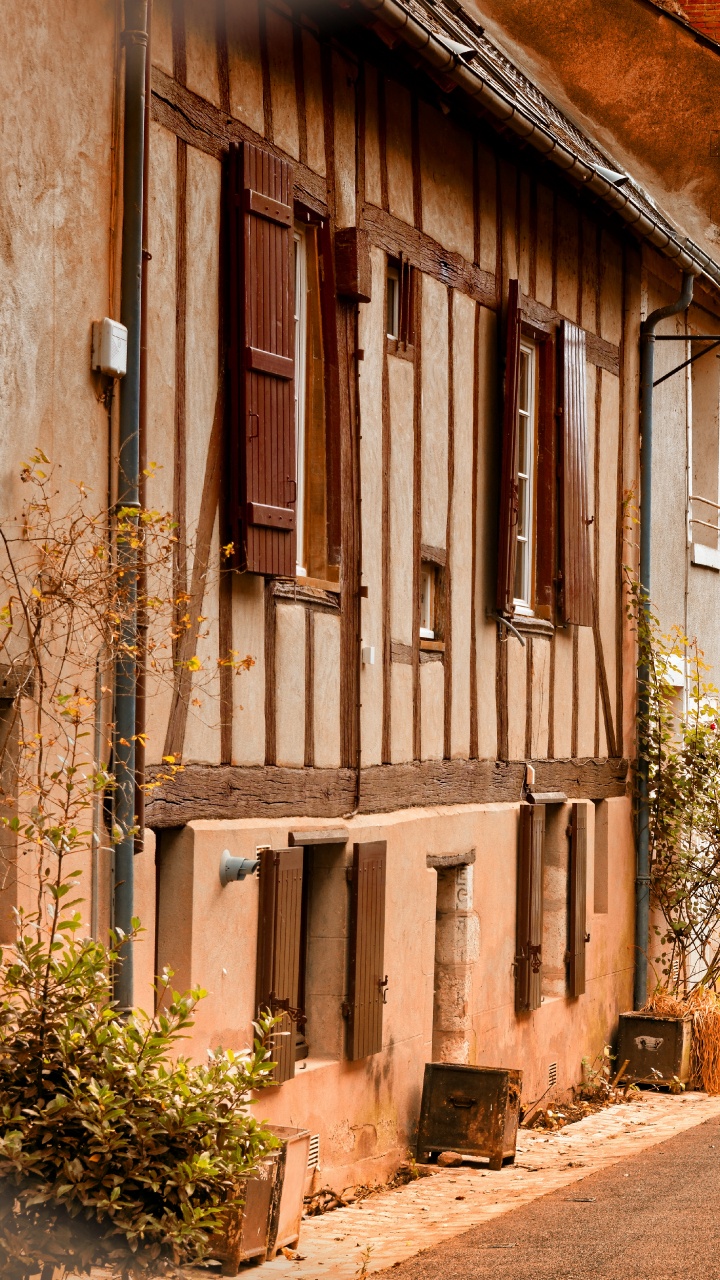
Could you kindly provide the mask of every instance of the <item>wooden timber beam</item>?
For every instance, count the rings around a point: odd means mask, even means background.
[[[157,67],[152,68],[151,118],[192,146],[219,159],[225,154],[231,141],[242,142],[247,141],[293,163],[296,198],[321,215],[327,215],[327,185],[325,179],[268,141],[245,124],[196,94]]]
[[[189,763],[171,779],[164,779],[160,766],[147,770],[153,787],[146,800],[147,824],[155,829],[180,826],[195,820],[290,817],[339,817],[349,812],[355,804],[355,770],[346,769],[222,766]],[[375,766],[362,771],[360,813],[387,813],[401,808],[458,804],[519,803],[523,797],[526,762],[502,762],[490,760],[443,760]],[[598,800],[626,795],[628,766],[626,759],[588,759],[534,761],[537,791],[564,793],[570,799]]]
[[[196,94],[157,67],[152,68],[151,118],[188,144],[218,159],[224,155],[231,141],[247,141],[293,163],[297,199],[321,215],[328,215],[328,192],[326,179],[284,152],[245,124]],[[446,249],[430,236],[375,205],[364,203],[362,207],[362,224],[372,243],[392,256],[403,255],[419,269],[492,309],[497,307],[496,279],[494,274],[471,263],[456,252]],[[587,330],[587,360],[617,376],[619,372],[619,347]],[[548,328],[556,326],[562,317],[557,311],[523,295],[523,308],[532,323]]]

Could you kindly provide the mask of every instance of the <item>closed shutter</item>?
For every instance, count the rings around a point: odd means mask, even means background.
[[[562,502],[561,519],[561,610],[563,622],[592,627],[593,618],[587,475],[588,438],[586,392],[586,347],[584,330],[564,319],[560,331],[562,442],[561,465],[562,476],[561,487]]]
[[[497,606],[499,613],[508,615],[514,612],[514,591],[517,547],[519,441],[518,403],[522,312],[521,313],[519,281],[510,280],[506,339],[499,520]]]
[[[569,985],[569,994],[574,997],[584,994],[585,990],[586,901],[587,860],[587,807],[585,803],[573,803],[572,808],[570,834],[570,862]]]
[[[520,821],[518,855],[515,976],[516,990],[515,1008],[518,1012],[534,1010],[541,1005],[542,930],[543,926],[543,853],[545,829],[545,805],[522,804],[520,808]]]
[[[276,1030],[277,1035],[272,1058],[277,1062],[273,1078],[278,1084],[294,1075],[296,1048],[296,1025],[304,1021],[302,1010],[298,1009],[302,908],[303,848],[260,851],[260,904],[259,908],[256,993],[258,1013],[266,1009],[283,1016]]]
[[[294,388],[293,170],[290,164],[248,143],[230,145],[228,165],[229,291],[229,354],[230,402],[228,432],[227,536],[235,545],[234,562],[238,568],[267,575],[291,576],[295,575],[296,517],[295,401]]]
[[[353,1061],[378,1052],[382,1049],[383,1011],[387,982],[384,967],[385,888],[386,878],[386,841],[354,844],[352,887],[348,1056]]]

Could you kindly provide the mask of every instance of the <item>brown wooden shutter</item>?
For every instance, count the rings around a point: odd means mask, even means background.
[[[518,857],[515,980],[515,1006],[517,1012],[533,1010],[539,1007],[541,1002],[541,978],[543,911],[543,853],[545,829],[545,805],[522,804],[520,808],[520,819]]]
[[[294,1075],[296,1048],[296,1024],[304,1020],[298,1005],[302,912],[303,847],[276,850],[260,851],[260,892],[257,959],[256,1000],[258,1012],[269,1008],[274,1015],[286,1011],[277,1029],[278,1034],[273,1051],[273,1058],[277,1063],[273,1077],[278,1084]]]
[[[519,281],[511,280],[509,286],[506,339],[499,520],[497,607],[501,614],[512,614],[514,610],[514,588],[517,545],[519,444],[518,402],[522,313],[520,303]]]
[[[235,546],[234,564],[240,568],[267,575],[294,576],[296,565],[295,503],[296,483],[294,381],[293,170],[289,164],[250,143],[230,145],[228,171],[229,274],[230,278],[229,355],[230,400],[228,438],[227,531]]]
[[[562,442],[561,451],[561,583],[561,610],[563,622],[592,627],[593,618],[587,477],[588,440],[586,391],[586,351],[585,332],[573,323],[563,319],[560,332]]]
[[[574,997],[584,994],[585,990],[586,901],[587,858],[587,807],[585,803],[573,803],[570,830],[570,909],[569,932],[569,994]]]
[[[353,1061],[378,1052],[382,1049],[383,1008],[387,983],[384,966],[385,885],[386,881],[386,841],[354,844],[352,883],[348,1057]]]

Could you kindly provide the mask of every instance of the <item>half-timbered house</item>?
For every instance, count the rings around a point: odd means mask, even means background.
[[[150,42],[141,455],[153,463],[146,501],[172,511],[179,527],[175,572],[190,617],[171,690],[146,682],[147,793],[134,871],[134,909],[147,930],[134,947],[134,999],[149,1002],[153,974],[171,965],[177,987],[206,987],[189,1047],[243,1047],[259,1007],[284,1016],[275,1085],[260,1102],[261,1113],[318,1134],[322,1180],[345,1185],[390,1173],[414,1140],[424,1063],[434,1059],[522,1068],[526,1099],[573,1086],[632,1002],[636,871],[629,769],[635,750],[635,653],[623,595],[623,564],[635,562],[628,511],[639,498],[639,334],[648,309],[679,296],[682,272],[695,274],[695,303],[718,322],[720,269],[489,38],[457,0],[297,0],[153,0]],[[88,364],[90,321],[118,313],[123,48],[122,6],[96,0],[60,17],[42,6],[0,36],[13,107],[0,141],[3,176],[4,508],[16,501],[15,471],[33,434],[76,475],[100,486],[117,449]],[[93,877],[100,928],[112,918],[112,855],[101,846]],[[259,874],[222,884],[224,853],[258,863]],[[194,698],[192,657],[212,675],[210,692]],[[239,676],[221,659],[231,651],[254,660]],[[162,762],[169,756],[184,763],[170,778]]]

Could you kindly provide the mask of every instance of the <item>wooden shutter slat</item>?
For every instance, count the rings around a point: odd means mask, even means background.
[[[249,371],[267,374],[277,378],[290,379],[294,378],[294,361],[286,357],[267,351],[249,347],[246,350],[246,366]]]
[[[500,613],[509,615],[514,612],[514,587],[517,546],[519,443],[518,397],[519,393],[520,348],[522,317],[519,282],[511,279],[509,286],[506,339],[499,520],[497,607]]]
[[[586,986],[585,975],[587,853],[587,807],[585,803],[572,804],[570,856],[569,989],[570,996],[576,997],[584,994]]]
[[[295,521],[254,522],[253,513],[269,508],[281,508],[294,513],[296,493],[294,377],[294,284],[292,270],[293,166],[251,144],[231,144],[228,163],[230,310],[229,336],[230,402],[228,425],[228,530],[235,547],[235,566],[266,575],[295,575]]]
[[[517,883],[516,944],[515,975],[515,998],[516,1012],[528,1011],[538,1008],[541,1002],[541,977],[543,913],[543,856],[545,825],[545,806],[524,804],[520,808]]]
[[[352,1061],[379,1052],[382,1048],[384,989],[384,933],[385,923],[386,841],[354,844],[350,952],[350,974],[348,1056]]]
[[[560,331],[562,442],[561,572],[562,576],[561,608],[563,622],[592,627],[593,617],[593,595],[590,550],[587,472],[588,440],[586,390],[586,333],[572,322],[563,320]]]
[[[295,511],[282,507],[273,507],[255,503],[248,503],[248,520],[256,525],[272,528],[295,529]]]
[[[277,1027],[278,1034],[272,1055],[277,1063],[273,1078],[277,1084],[294,1076],[296,1052],[296,1026],[298,1015],[302,906],[303,848],[298,847],[279,850],[263,850],[260,854],[260,908],[259,912],[256,991],[258,1013],[268,1008],[275,1014],[287,1009]]]
[[[270,198],[255,190],[245,187],[245,207],[246,211],[288,227],[293,226],[293,211],[290,205]]]

